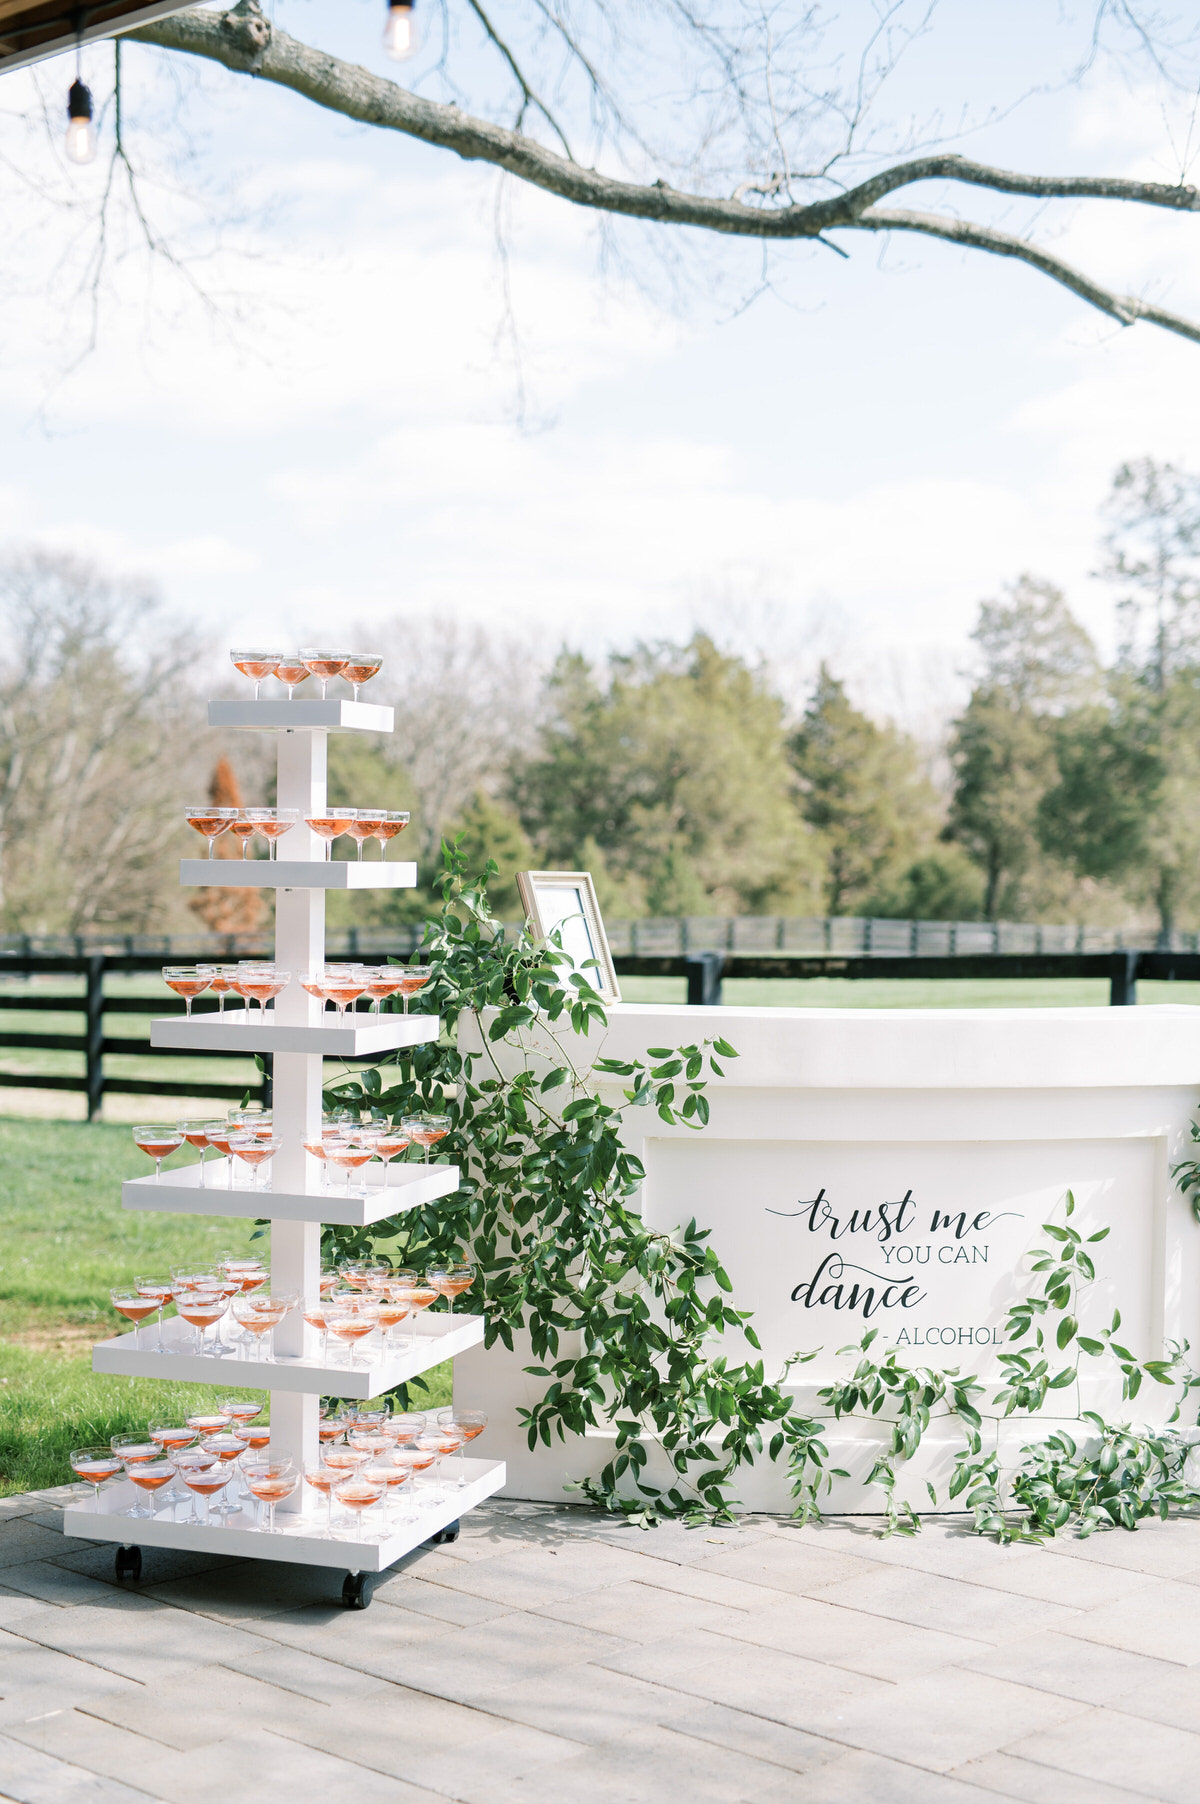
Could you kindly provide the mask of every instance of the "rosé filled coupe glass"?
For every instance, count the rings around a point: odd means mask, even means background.
[[[401,833],[409,824],[411,817],[409,811],[392,811],[385,812],[373,835],[381,841],[381,859],[386,859],[387,844]]]
[[[344,808],[327,810],[324,814],[312,817],[305,817],[305,824],[321,839],[325,842],[325,862],[331,861],[333,840],[348,832],[357,811]]]
[[[240,809],[236,817],[229,825],[229,831],[240,845],[242,860],[246,860],[251,841],[258,830],[256,822],[253,817],[254,810]]]
[[[185,1015],[190,1019],[192,1000],[211,986],[212,968],[200,966],[172,966],[160,968],[164,983],[176,994],[182,996],[185,1002]]]
[[[161,1169],[163,1160],[183,1143],[183,1136],[175,1124],[153,1124],[155,1125],[135,1126],[132,1130],[132,1137],[139,1150],[156,1162],[155,1182],[161,1182]]]
[[[268,855],[271,860],[277,860],[279,839],[295,825],[301,816],[298,808],[254,808],[246,811],[249,817],[253,819],[256,832],[268,842]]]
[[[230,650],[231,661],[239,673],[254,681],[255,686],[254,701],[260,700],[261,683],[266,677],[275,674],[280,663],[286,658],[287,654],[282,651],[256,648]]]
[[[123,1286],[110,1289],[110,1299],[113,1309],[133,1323],[135,1328],[134,1347],[136,1351],[142,1350],[140,1337],[142,1323],[157,1310],[161,1311],[161,1305],[155,1297],[142,1294],[133,1286]]]
[[[287,701],[292,701],[294,688],[304,681],[310,673],[307,666],[298,653],[282,654],[274,671],[275,676],[287,686]]]
[[[77,1476],[92,1486],[95,1508],[99,1510],[100,1489],[106,1480],[117,1475],[124,1469],[122,1459],[109,1446],[94,1446],[72,1450],[69,1457],[70,1466]]]
[[[347,831],[357,844],[357,861],[362,863],[364,856],[364,846],[367,839],[377,837],[379,829],[385,821],[385,812],[362,808],[354,810]]]
[[[455,1298],[471,1287],[476,1277],[476,1267],[468,1261],[429,1269],[427,1275],[429,1282],[447,1299],[449,1312],[453,1312]]]
[[[300,648],[298,659],[308,672],[320,680],[322,702],[326,699],[328,681],[344,673],[352,655],[347,651],[328,648]]]
[[[377,675],[383,664],[383,655],[370,652],[353,652],[348,654],[342,675],[353,686],[353,701],[358,702],[360,687]]]
[[[450,1117],[442,1114],[427,1114],[404,1118],[401,1122],[401,1131],[408,1135],[411,1141],[424,1149],[424,1163],[429,1164],[429,1150],[449,1133],[451,1125]]]
[[[269,1533],[275,1532],[275,1511],[278,1504],[292,1495],[300,1484],[300,1474],[293,1461],[264,1458],[245,1458],[242,1463],[242,1475],[247,1489],[265,1509],[267,1519],[265,1525],[260,1521],[259,1528]]]
[[[228,831],[240,812],[237,808],[218,807],[206,804],[187,810],[185,817],[189,825],[208,840],[208,859],[214,859],[215,839]]]
[[[403,999],[404,1012],[408,1014],[410,997],[419,992],[430,980],[434,974],[434,967],[409,964],[401,969],[399,989]]]

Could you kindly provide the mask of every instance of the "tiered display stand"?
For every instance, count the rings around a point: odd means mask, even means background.
[[[228,1172],[210,1161],[202,1189],[197,1166],[127,1181],[121,1195],[125,1208],[271,1219],[270,1263],[273,1288],[305,1297],[319,1293],[321,1222],[361,1226],[430,1202],[458,1188],[459,1170],[449,1163],[403,1164],[364,1198],[327,1187],[322,1167],[302,1146],[320,1135],[323,1056],[368,1057],[436,1039],[441,1021],[429,1015],[392,1013],[352,1016],[341,1026],[301,989],[297,974],[324,964],[324,897],[327,889],[389,889],[415,886],[416,865],[398,861],[330,861],[303,819],[325,813],[327,733],[393,731],[392,708],[334,700],[210,702],[210,726],[278,733],[278,806],[298,809],[301,820],[283,837],[278,861],[182,859],[182,884],[276,887],[276,962],[294,975],[271,1009],[157,1019],[151,1027],[155,1047],[273,1054],[273,1120],[281,1145],[272,1162],[269,1189],[221,1187]],[[124,1480],[65,1510],[64,1530],[70,1536],[117,1543],[117,1573],[137,1576],[141,1544],[348,1569],[343,1595],[356,1608],[370,1600],[370,1573],[382,1571],[423,1541],[455,1538],[458,1518],[505,1484],[504,1463],[468,1458],[462,1488],[458,1458],[449,1461],[444,1502],[423,1501],[419,1485],[403,1503],[418,1520],[359,1544],[353,1522],[325,1533],[326,1501],[305,1484],[277,1510],[274,1534],[258,1531],[249,1512],[203,1526],[180,1521],[192,1498],[136,1520],[123,1513],[147,1498]],[[320,1336],[295,1309],[277,1326],[270,1359],[249,1360],[244,1347],[220,1345],[217,1358],[184,1351],[188,1325],[174,1318],[164,1324],[162,1349],[138,1351],[132,1332],[99,1343],[93,1353],[95,1371],[271,1390],[271,1450],[303,1467],[318,1461],[318,1399],[322,1394],[353,1398],[376,1396],[483,1340],[483,1318],[457,1313],[418,1316],[413,1351],[366,1353],[366,1367],[323,1361]],[[372,1509],[366,1517],[366,1534],[379,1535]]]

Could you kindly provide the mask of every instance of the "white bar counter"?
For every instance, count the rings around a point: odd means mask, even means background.
[[[1082,1303],[1084,1334],[1122,1315],[1120,1339],[1141,1358],[1158,1357],[1168,1339],[1200,1345],[1200,1230],[1169,1169],[1191,1153],[1188,1127],[1200,1101],[1200,1008],[1181,1006],[961,1010],[771,1009],[624,1004],[613,1007],[605,1035],[563,1040],[577,1066],[603,1056],[647,1062],[646,1050],[722,1037],[739,1052],[707,1086],[712,1120],[705,1131],[668,1127],[650,1108],[626,1111],[626,1144],[646,1165],[640,1205],[647,1225],[668,1232],[695,1217],[732,1278],[734,1304],[753,1310],[768,1379],[777,1379],[789,1354],[819,1348],[820,1356],[792,1373],[798,1407],[818,1413],[817,1390],[850,1368],[835,1353],[872,1328],[911,1365],[952,1366],[999,1383],[1004,1320],[1011,1305],[1043,1280],[1030,1274],[1030,1248],[1047,1243],[1041,1224],[1062,1221],[1065,1192],[1075,1194],[1074,1224],[1085,1235],[1111,1229],[1093,1249],[1098,1277]],[[456,1362],[456,1397],[490,1411],[494,1452],[508,1462],[508,1496],[563,1500],[563,1481],[599,1471],[613,1450],[606,1433],[529,1452],[514,1407],[533,1404],[544,1385],[521,1369],[534,1362],[526,1346],[509,1356],[499,1344]],[[1163,1421],[1172,1393],[1147,1381],[1135,1403],[1124,1403],[1108,1362],[1080,1360],[1080,1403],[1118,1420]],[[943,1492],[956,1441],[934,1426],[896,1491],[927,1509],[926,1477]],[[875,1430],[830,1422],[828,1463],[864,1477],[881,1446]],[[737,1486],[746,1508],[790,1509],[785,1471],[764,1461]],[[1043,1416],[1013,1416],[1001,1433],[1002,1457],[1051,1431],[1057,1392]],[[828,1508],[877,1510],[883,1493],[835,1482]],[[720,1347],[732,1360],[755,1356],[740,1336]],[[539,1024],[528,1043],[552,1063],[547,1030]],[[604,1080],[605,1098],[621,1101],[621,1080]]]

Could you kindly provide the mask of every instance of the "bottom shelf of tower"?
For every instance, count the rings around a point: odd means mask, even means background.
[[[457,1484],[458,1471],[449,1472],[441,1500],[424,1500],[420,1483],[386,1524],[379,1504],[363,1512],[363,1541],[356,1539],[357,1523],[335,1501],[332,1531],[326,1528],[326,1500],[306,1489],[303,1508],[288,1515],[277,1509],[274,1533],[256,1527],[254,1499],[244,1498],[247,1509],[207,1524],[183,1520],[191,1511],[192,1496],[138,1518],[127,1514],[136,1504],[146,1505],[146,1498],[126,1479],[102,1487],[98,1499],[90,1495],[65,1507],[63,1529],[67,1536],[127,1546],[156,1547],[222,1556],[235,1556],[372,1573],[381,1572],[503,1487],[506,1475],[505,1463],[467,1458],[462,1487]],[[416,1520],[400,1523],[394,1518],[406,1510]]]

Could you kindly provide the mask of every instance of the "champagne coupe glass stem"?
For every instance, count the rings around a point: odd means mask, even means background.
[[[268,1523],[267,1525],[268,1533],[273,1533],[275,1529],[275,1501],[271,1500],[268,1504]]]
[[[202,1526],[209,1527],[209,1497],[205,1493],[202,1498]]]
[[[364,1512],[362,1508],[356,1509],[356,1542],[361,1543],[363,1539],[363,1518]]]
[[[206,1159],[205,1154],[205,1147],[200,1147],[200,1159],[199,1180],[198,1187],[206,1189],[205,1172]]]
[[[209,836],[208,841],[208,849],[207,856],[209,860],[213,860],[215,852],[215,836]]]
[[[156,1170],[155,1179],[156,1183],[161,1183],[161,1177],[162,1157],[156,1157]]]
[[[190,1020],[192,996],[185,994],[185,1017]]]
[[[321,697],[322,702],[326,699],[327,689],[327,679],[323,677],[321,679],[322,690]]]
[[[364,839],[360,838],[357,843],[357,858],[358,862],[362,862],[364,857],[364,847],[365,843]],[[357,695],[354,699],[357,700]]]

